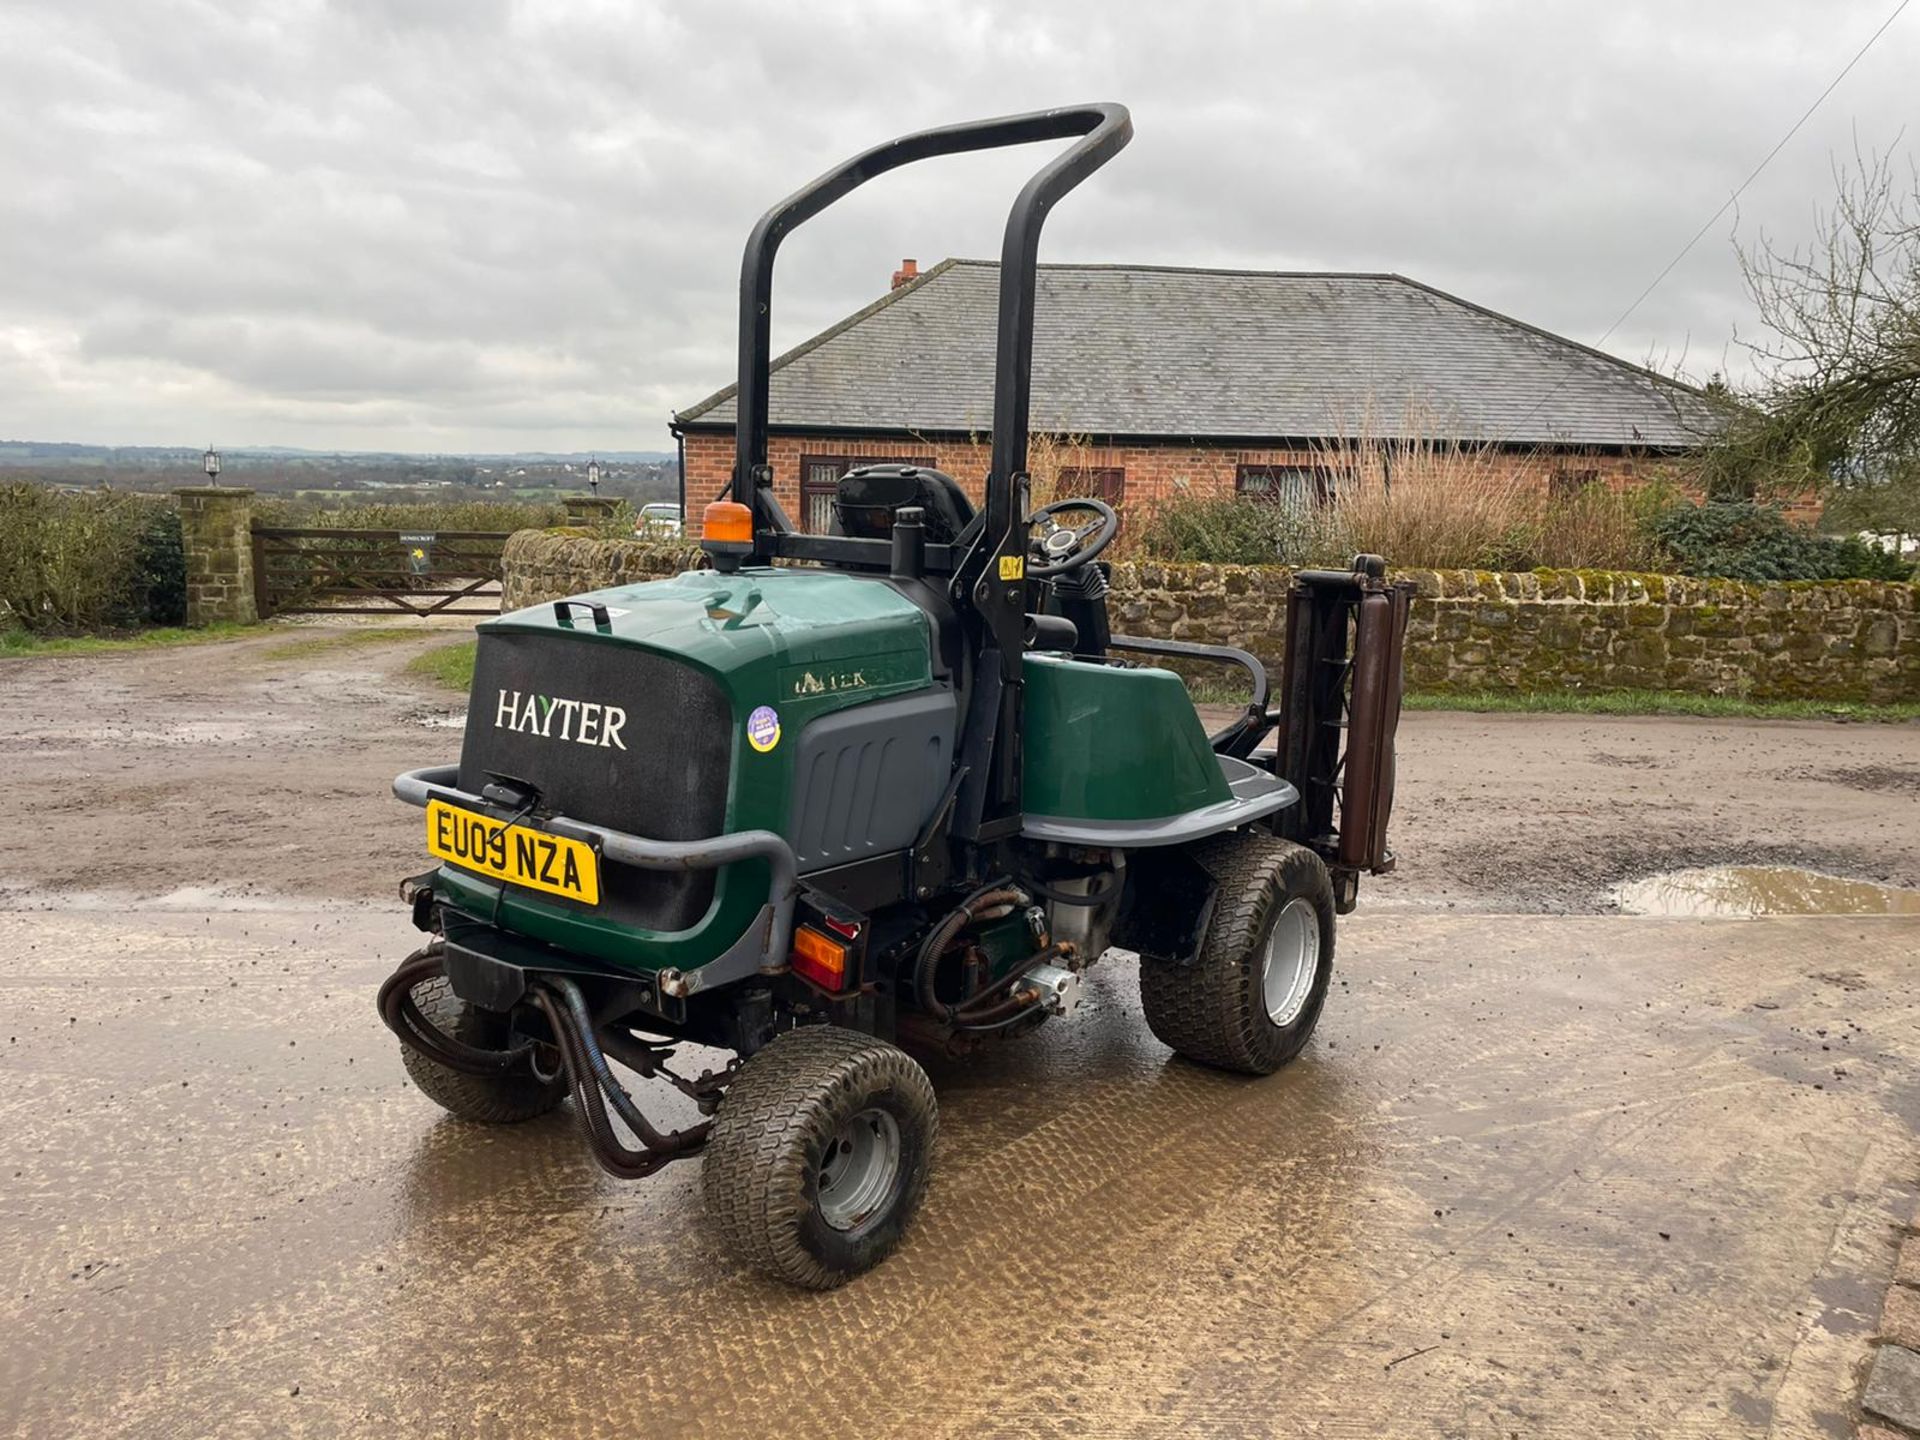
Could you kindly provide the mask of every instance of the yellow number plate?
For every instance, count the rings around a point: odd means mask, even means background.
[[[437,800],[429,802],[426,811],[427,850],[439,859],[494,878],[589,904],[597,904],[599,896],[598,857],[588,844],[517,825],[511,826]]]

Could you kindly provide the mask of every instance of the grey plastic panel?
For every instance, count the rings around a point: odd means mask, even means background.
[[[1226,756],[1216,756],[1232,796],[1228,800],[1175,816],[1145,820],[1106,821],[1025,815],[1021,834],[1025,838],[1105,847],[1140,848],[1178,844],[1239,826],[1299,802],[1299,793],[1292,784],[1241,760]]]
[[[873,702],[829,715],[808,725],[800,738],[794,764],[794,784],[789,830],[802,874],[911,846],[932,814],[948,783],[957,723],[957,706],[952,690],[935,687],[905,696]]]

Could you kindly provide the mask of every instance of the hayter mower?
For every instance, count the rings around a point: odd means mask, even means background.
[[[885,143],[831,171],[767,212],[746,243],[741,292],[736,464],[727,497],[707,507],[702,542],[712,569],[532,607],[483,624],[460,763],[402,774],[395,795],[425,809],[427,846],[440,865],[402,886],[428,943],[386,981],[378,1001],[418,1088],[458,1117],[504,1124],[572,1102],[596,1159],[615,1176],[638,1177],[699,1153],[706,1205],[729,1247],[758,1268],[803,1287],[830,1287],[874,1265],[898,1243],[928,1186],[937,1107],[925,1072],[896,1042],[954,1053],[1035,1030],[1075,1009],[1086,970],[1116,946],[1138,953],[1142,1004],[1153,1034],[1189,1060],[1251,1075],[1268,1075],[1302,1051],[1328,994],[1336,915],[1353,909],[1360,872],[1384,872],[1407,595],[1370,556],[1348,571],[1302,571],[1288,600],[1286,662],[1277,710],[1261,663],[1238,649],[1110,634],[1102,555],[1119,521],[1100,500],[1061,501],[1029,514],[1026,466],[1037,243],[1047,211],[1130,140],[1125,108],[1093,104],[931,130]],[[794,228],[875,175],[923,158],[1055,139],[1076,141],[1027,181],[1009,215],[1001,264],[991,462],[980,512],[950,476],[920,467],[869,465],[840,481],[832,535],[798,534],[775,499],[768,457],[769,311],[775,250]],[[1252,676],[1246,712],[1208,737],[1179,676],[1139,656],[1235,664]],[[702,1119],[673,1130],[652,1122],[609,1062],[687,1095]],[[717,1048],[737,1058],[695,1077],[671,1065],[676,1041]]]

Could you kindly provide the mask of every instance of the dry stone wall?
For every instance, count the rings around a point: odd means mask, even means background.
[[[617,539],[597,539],[561,531],[526,530],[515,533],[503,547],[503,611],[514,610],[592,590],[662,578],[704,566],[705,556],[697,545],[677,546]]]
[[[1868,581],[1753,583],[1598,571],[1491,572],[1410,570],[1393,573],[1416,584],[1407,648],[1407,684],[1416,690],[1671,690],[1772,699],[1920,701],[1920,585]],[[1291,573],[1281,568],[1122,562],[1113,568],[1112,624],[1119,632],[1235,645],[1250,650],[1276,671],[1283,656],[1284,614]],[[523,531],[505,547],[506,605],[515,608],[597,588],[658,578],[702,563],[699,549]]]

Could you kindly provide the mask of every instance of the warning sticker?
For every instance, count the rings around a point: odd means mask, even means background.
[[[756,752],[767,753],[778,744],[782,732],[777,712],[771,706],[760,706],[751,712],[747,721],[747,736],[749,743]]]
[[[1024,557],[1017,555],[1007,555],[999,557],[999,577],[1003,582],[1024,579]]]

